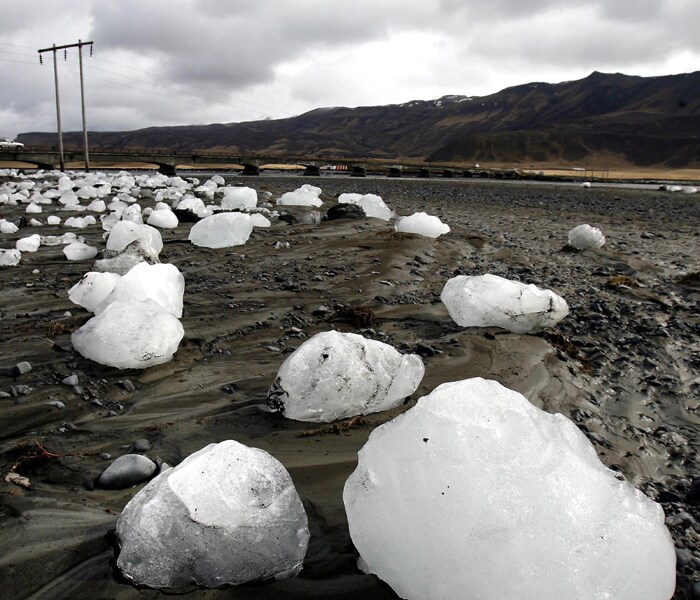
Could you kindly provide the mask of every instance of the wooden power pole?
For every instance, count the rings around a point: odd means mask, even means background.
[[[67,49],[77,47],[79,51],[80,83],[82,115],[83,135],[85,162],[85,170],[89,172],[89,157],[86,119],[83,72],[82,51],[82,46],[90,46],[90,55],[92,55],[92,41],[86,42],[79,40],[78,43],[59,46],[53,45],[49,48],[39,49],[40,62],[42,62],[42,54],[46,52],[53,52],[53,58],[55,89],[58,140],[60,167],[61,171],[65,170],[63,143],[60,108],[59,87],[57,65],[57,58],[56,54],[58,50],[64,50],[64,60],[65,58]]]

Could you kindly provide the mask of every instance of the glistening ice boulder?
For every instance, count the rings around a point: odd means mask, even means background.
[[[192,225],[188,238],[194,245],[211,248],[221,248],[245,244],[254,228],[249,215],[240,213],[220,213],[205,218]]]
[[[112,228],[106,244],[107,250],[119,252],[123,251],[128,245],[134,241],[139,240],[152,248],[156,255],[160,253],[163,247],[162,238],[159,231],[153,227],[143,224],[137,224],[130,221],[118,221]]]
[[[675,550],[660,506],[623,481],[601,463],[586,436],[567,418],[542,412],[521,395],[494,382],[476,378],[441,385],[404,414],[374,430],[360,452],[358,467],[345,484],[344,499],[351,537],[362,558],[364,568],[388,582],[402,598],[420,600],[470,598],[498,600],[670,600],[675,588]]]
[[[163,473],[141,490],[125,507],[117,523],[116,532],[122,547],[116,564],[125,576],[136,584],[157,588],[179,587],[192,583],[208,587],[296,575],[301,569],[308,544],[309,534],[306,513],[289,475],[281,463],[264,451],[229,440],[208,446],[186,458],[180,465]]]
[[[277,377],[268,394],[268,405],[274,410],[279,410],[288,418],[301,421],[318,422],[329,422],[362,414],[368,414],[390,409],[400,405],[404,399],[415,391],[424,374],[424,366],[420,357],[413,354],[403,355],[390,345],[363,337],[356,334],[330,331],[317,334],[305,342],[289,356],[278,371]]]
[[[410,233],[414,233],[428,237],[436,238],[445,233],[449,233],[450,227],[444,223],[437,217],[429,215],[424,212],[420,212],[404,217],[400,217],[395,224],[395,230],[399,232]]]
[[[228,187],[224,189],[224,196],[221,201],[221,208],[227,210],[251,208],[256,207],[258,198],[256,190],[249,187]]]
[[[532,284],[525,284],[490,274],[479,276],[459,276],[449,279],[442,291],[441,298],[453,320],[459,325],[466,327],[472,326],[481,327],[495,326],[517,333],[533,333],[555,325],[565,317],[569,311],[566,301],[551,290],[539,288]]]
[[[83,356],[101,364],[122,369],[131,368],[145,368],[170,361],[184,335],[184,330],[179,320],[153,300],[136,301],[129,300],[111,303],[100,315],[94,317],[73,333],[71,337],[74,348]]]
[[[133,267],[117,281],[114,288],[94,310],[95,314],[100,314],[114,301],[151,299],[159,304],[172,315],[178,318],[182,317],[185,282],[182,273],[173,264],[155,264],[151,265],[145,262],[140,262]]]
[[[96,272],[92,271],[85,274],[80,281],[70,288],[68,295],[70,300],[74,303],[87,309],[88,311],[93,312],[113,290],[120,278],[120,275],[107,272]]]
[[[68,244],[64,247],[63,252],[67,259],[71,261],[76,261],[92,259],[97,255],[98,251],[96,247],[92,247],[82,242],[77,241]]]
[[[583,224],[571,229],[568,233],[568,244],[573,247],[579,250],[583,250],[602,247],[605,243],[605,238],[600,229],[591,226],[587,224]]]
[[[322,205],[322,201],[319,197],[321,192],[320,188],[306,184],[291,192],[286,192],[277,200],[276,204],[279,206],[311,206],[318,207]]]

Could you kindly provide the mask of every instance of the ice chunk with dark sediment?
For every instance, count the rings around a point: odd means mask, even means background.
[[[142,301],[132,300],[113,302],[100,314],[92,318],[72,334],[71,339],[74,347],[83,356],[101,364],[122,369],[131,368],[145,368],[170,361],[184,335],[184,330],[179,320],[154,301],[149,299]]]
[[[583,224],[571,229],[568,233],[568,244],[574,248],[579,250],[583,250],[602,247],[605,243],[605,238],[600,229],[591,226],[587,224]]]
[[[136,265],[144,262],[150,264],[159,264],[158,253],[147,243],[139,239],[131,242],[121,251],[115,251],[105,250],[103,253],[103,258],[96,260],[93,266],[93,271],[115,273],[121,275],[126,273]]]
[[[186,458],[180,465],[164,472],[145,487],[126,505],[118,521],[116,531],[121,548],[116,564],[125,577],[137,584],[156,588],[179,587],[192,583],[208,587],[296,575],[301,569],[309,538],[307,516],[289,475],[281,463],[263,450],[248,447],[229,440],[208,446]]]
[[[530,404],[525,397],[495,382],[477,378],[440,385],[409,411],[374,430],[359,454],[358,467],[345,484],[344,499],[352,541],[360,553],[363,568],[385,580],[403,599],[416,600],[451,598],[482,598],[492,600],[670,600],[675,588],[675,550],[661,507],[603,466],[587,437],[566,417],[547,413]]]
[[[287,358],[277,373],[277,377],[268,394],[268,405],[290,419],[313,422],[329,422],[362,414],[368,414],[391,409],[401,404],[405,398],[414,392],[424,375],[424,366],[420,357],[413,354],[402,355],[390,345],[363,337],[357,334],[330,331],[317,334],[305,342]]]
[[[339,195],[338,199],[338,203],[343,204],[353,204],[361,207],[365,212],[366,216],[381,219],[387,221],[394,216],[393,212],[380,196],[373,194],[345,193]]]
[[[145,244],[152,248],[156,255],[160,253],[163,247],[162,237],[158,230],[148,225],[134,223],[130,221],[118,221],[112,228],[106,243],[107,250],[119,252],[123,251],[128,245],[137,240],[141,241]]]
[[[484,327],[495,326],[517,333],[534,333],[557,324],[569,313],[568,305],[564,299],[551,290],[539,288],[532,284],[526,284],[490,274],[479,276],[458,276],[448,280],[441,294],[441,299],[453,320],[460,326],[469,327]]]
[[[203,247],[214,248],[221,248],[242,245],[247,241],[253,229],[253,224],[249,215],[240,213],[221,213],[204,218],[192,226],[188,238],[192,244]]]

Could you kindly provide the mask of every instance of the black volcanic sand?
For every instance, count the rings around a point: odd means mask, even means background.
[[[694,478],[700,477],[698,457],[700,420],[698,278],[700,204],[698,196],[651,191],[440,180],[263,177],[238,180],[275,196],[308,182],[323,187],[324,210],[340,192],[378,193],[400,215],[424,210],[448,222],[453,231],[437,239],[394,233],[390,225],[377,219],[332,221],[313,226],[275,222],[269,230],[257,229],[245,246],[216,250],[197,248],[187,242],[189,223],[163,233],[162,261],[174,263],[186,276],[184,339],[173,361],[144,371],[110,369],[83,358],[72,349],[69,334],[90,317],[68,300],[67,291],[90,267],[92,262],[67,262],[59,245],[23,255],[21,266],[1,269],[0,367],[28,360],[34,369],[20,377],[0,376],[0,390],[11,395],[0,399],[0,470],[3,477],[14,463],[31,482],[31,491],[0,481],[0,598],[155,598],[166,593],[132,587],[114,572],[114,528],[120,511],[141,486],[121,491],[94,490],[92,482],[109,463],[98,454],[123,455],[139,437],[152,442],[147,455],[174,465],[208,443],[231,439],[269,451],[288,468],[308,511],[312,535],[304,569],[298,579],[211,590],[184,590],[191,598],[396,598],[390,587],[358,571],[342,503],[342,486],[356,464],[356,455],[374,427],[394,417],[442,382],[477,376],[492,378],[526,395],[535,405],[567,415],[589,436],[602,460],[663,506],[679,554],[677,598],[692,598],[691,585],[700,579],[700,513],[688,494]],[[401,409],[368,416],[360,425],[333,427],[293,422],[259,409],[282,361],[309,336],[331,328],[359,333],[423,355],[427,374],[415,395]],[[540,335],[517,335],[495,329],[460,328],[452,322],[438,297],[446,280],[454,275],[492,273],[554,289],[568,301],[572,313],[557,327]],[[608,241],[602,250],[579,252],[565,250],[567,230],[584,222],[601,228]],[[352,323],[340,308],[354,305],[368,306],[375,314],[373,323]],[[45,226],[3,236],[3,248],[32,233],[61,234],[67,229]],[[99,226],[76,232],[103,248]],[[79,376],[79,390],[60,383],[73,372]],[[2,217],[16,219],[23,207],[4,207]],[[62,410],[46,404],[54,399],[66,404]],[[285,240],[289,248],[273,247]]]

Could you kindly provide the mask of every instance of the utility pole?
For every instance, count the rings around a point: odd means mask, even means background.
[[[43,65],[42,54],[46,52],[53,52],[53,59],[55,86],[58,140],[60,168],[63,172],[65,168],[60,108],[59,87],[56,54],[58,50],[64,50],[64,60],[68,48],[78,47],[79,51],[80,79],[82,114],[83,134],[85,161],[85,170],[89,172],[89,161],[88,144],[85,111],[85,104],[83,74],[82,51],[82,46],[90,46],[90,55],[92,55],[92,41],[86,42],[79,40],[77,44],[71,44],[59,46],[53,44],[52,47],[38,50],[40,61]]]

